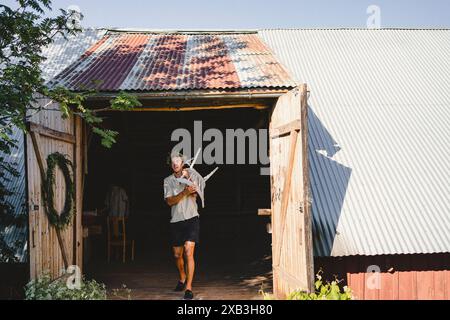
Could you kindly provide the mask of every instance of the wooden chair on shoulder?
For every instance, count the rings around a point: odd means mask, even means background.
[[[131,248],[131,260],[134,261],[135,249],[135,240],[127,238],[127,232],[126,224],[127,217],[111,217],[107,216],[107,249],[108,263],[111,259],[111,248],[117,247],[122,248],[122,260],[124,264],[126,261],[126,248],[129,247]]]

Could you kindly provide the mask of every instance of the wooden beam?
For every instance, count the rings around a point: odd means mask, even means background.
[[[63,260],[63,261],[64,264],[66,271],[69,265],[66,250],[64,244],[64,242],[62,238],[61,231],[60,229],[55,227],[55,229],[57,237]]]
[[[30,134],[33,146],[37,161],[42,181],[45,179],[45,170],[44,163],[42,158],[42,154],[40,148],[40,138],[39,134],[34,131],[30,131]]]
[[[88,174],[88,150],[89,144],[88,133],[88,129],[86,124],[83,120],[82,122],[82,126],[83,130],[82,135],[82,143],[83,155],[82,159],[83,167],[83,189],[84,187],[84,176]]]
[[[28,131],[38,133],[43,136],[73,144],[75,144],[76,138],[75,140],[75,136],[67,133],[58,131],[41,125],[33,122],[29,122],[27,123]]]
[[[273,271],[276,273],[288,283],[293,287],[297,287],[297,289],[301,289],[305,287],[305,282],[304,284],[301,280],[300,282],[297,277],[291,273],[282,268],[281,268],[278,266],[273,266]]]
[[[83,190],[83,124],[82,119],[78,116],[74,116],[74,130],[76,138],[76,142],[74,146],[74,153],[73,160],[74,166],[73,173],[75,189],[75,207],[74,205],[75,214],[73,220],[73,255],[72,264],[78,266],[81,270],[83,265],[82,260],[82,242],[83,238],[82,231],[82,222]]]
[[[305,259],[308,277],[308,287],[310,292],[314,292],[314,270],[313,266],[314,262],[313,253],[312,228],[312,224],[310,196],[309,158],[308,155],[308,109],[307,96],[308,92],[306,84],[303,84],[301,94],[301,120],[302,130],[301,134],[302,144],[302,162],[303,184],[303,204],[304,226],[305,245],[307,249]]]
[[[270,209],[258,209],[258,216],[271,216],[272,214],[272,210]]]
[[[296,119],[286,124],[272,130],[271,138],[273,139],[276,138],[290,134],[293,131],[300,131],[301,125],[301,119]]]
[[[285,226],[286,224],[286,218],[289,200],[292,176],[294,166],[295,154],[298,137],[298,131],[294,130],[291,133],[291,141],[290,146],[288,167],[286,173],[284,181],[283,194],[282,193],[281,206],[280,219],[281,231],[279,235],[279,240],[277,244],[276,251],[276,255],[274,258],[274,265],[279,267],[280,261],[281,251],[283,243]]]
[[[260,110],[263,109],[267,109],[268,107],[267,105],[258,103],[250,103],[246,104],[228,105],[206,106],[198,106],[176,107],[145,107],[133,108],[132,111],[186,111],[207,110],[219,110],[224,109],[247,108],[251,108]]]

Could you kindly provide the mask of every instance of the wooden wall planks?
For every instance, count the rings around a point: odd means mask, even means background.
[[[362,300],[420,300],[439,299],[450,300],[450,254],[446,253],[440,254],[391,255],[372,256],[330,257],[316,257],[315,262],[316,272],[321,268],[324,270],[326,279],[334,279],[334,274],[353,290],[355,297]],[[368,266],[375,265],[380,266],[380,287],[377,289],[371,289],[368,281],[370,276],[366,271]]]
[[[33,279],[45,273],[49,273],[54,278],[60,276],[64,269],[64,265],[55,229],[49,223],[44,208],[41,192],[41,175],[37,161],[37,157],[33,145],[30,134],[27,134],[27,171],[29,208],[30,252],[30,278]],[[64,136],[73,136],[75,133],[75,121],[73,118],[63,119],[60,111],[47,111],[34,114],[30,119],[31,122],[44,127],[64,134]],[[75,163],[75,145],[69,141],[64,141],[55,139],[48,135],[39,135],[39,149],[46,169],[46,159],[48,155],[54,152],[59,152],[66,155]],[[57,167],[55,174],[55,207],[59,212],[62,208],[65,200],[65,184],[63,175]],[[61,232],[69,263],[70,264],[74,263],[74,230],[73,225]],[[76,166],[74,181],[76,182],[81,171]],[[50,101],[46,99],[41,99],[40,104],[45,105]],[[57,105],[49,104],[47,108],[52,109],[57,109]],[[80,194],[79,185],[77,182],[76,190],[77,194]],[[78,204],[74,210],[78,210]],[[77,125],[81,124],[78,120]]]

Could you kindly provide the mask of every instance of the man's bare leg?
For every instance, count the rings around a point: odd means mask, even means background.
[[[175,258],[177,268],[179,272],[180,280],[181,282],[185,282],[186,280],[186,275],[184,263],[184,256],[183,258],[184,252],[184,247],[182,246],[178,247],[173,247],[174,258]]]
[[[184,254],[186,261],[186,269],[187,273],[186,282],[186,290],[191,290],[192,292],[192,283],[194,275],[195,267],[194,254],[195,246],[195,242],[187,241],[186,241],[184,245]]]

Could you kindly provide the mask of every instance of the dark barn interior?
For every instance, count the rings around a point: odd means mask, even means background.
[[[100,280],[119,286],[128,282],[146,282],[146,293],[152,287],[172,286],[176,281],[176,269],[173,263],[169,232],[170,209],[163,199],[163,179],[172,173],[166,160],[172,148],[178,141],[171,142],[171,133],[178,128],[186,128],[193,134],[195,121],[201,120],[203,132],[209,128],[216,128],[223,132],[225,142],[225,129],[268,128],[269,113],[267,109],[240,108],[236,109],[171,112],[115,112],[105,115],[105,127],[120,132],[116,143],[111,149],[103,148],[97,135],[92,135],[88,150],[88,170],[84,190],[84,211],[103,208],[107,188],[110,183],[122,186],[127,192],[130,202],[130,215],[127,226],[127,237],[136,240],[136,261],[123,264],[119,258],[106,265],[106,228],[98,235],[90,235],[85,242],[85,262],[86,270]],[[257,208],[270,208],[270,178],[260,174],[261,164],[198,164],[194,167],[204,176],[218,165],[220,170],[208,181],[205,193],[205,209],[198,201],[201,220],[200,243],[196,249],[197,270],[195,279],[206,287],[215,282],[214,276],[240,282],[267,273],[271,270],[271,236],[265,228],[271,217],[257,216]],[[258,279],[250,289],[256,294],[263,281],[265,286],[270,286],[270,280]],[[123,278],[111,279],[104,270],[114,270],[114,274],[121,273]],[[168,273],[166,281],[163,276],[153,279],[152,275]],[[97,218],[97,223],[104,225],[104,218]],[[202,147],[209,145],[207,140]],[[89,227],[87,222],[83,227]],[[142,298],[152,298],[147,295]]]

